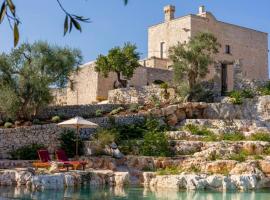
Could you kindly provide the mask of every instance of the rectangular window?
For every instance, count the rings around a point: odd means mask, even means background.
[[[230,45],[226,45],[225,48],[225,53],[227,54],[231,54],[231,49]]]
[[[160,45],[160,58],[163,59],[164,57],[164,47],[165,43],[163,42],[161,42]]]

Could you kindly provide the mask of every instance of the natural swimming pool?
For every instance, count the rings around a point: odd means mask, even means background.
[[[177,192],[173,190],[160,190],[152,191],[148,189],[142,188],[133,187],[127,188],[94,188],[84,187],[76,189],[55,190],[37,191],[31,191],[23,187],[0,187],[0,200],[16,199],[27,200],[94,200],[159,200],[270,200],[270,190],[249,191],[245,192],[226,192],[204,191],[187,191]]]

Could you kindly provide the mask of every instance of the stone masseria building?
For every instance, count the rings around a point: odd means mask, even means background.
[[[206,79],[214,81],[216,90],[222,93],[234,89],[239,77],[248,80],[268,80],[268,34],[263,32],[219,21],[210,12],[206,12],[204,6],[199,7],[198,14],[191,14],[181,17],[175,18],[175,6],[169,5],[164,8],[164,22],[149,27],[148,32],[148,58],[140,61],[141,66],[135,72],[133,77],[129,82],[129,86],[143,86],[151,84],[156,80],[161,80],[167,82],[172,82],[173,74],[171,67],[171,63],[168,58],[168,51],[170,47],[176,45],[178,42],[183,43],[188,42],[190,38],[201,32],[211,32],[217,37],[218,41],[221,45],[219,52],[215,57],[216,64],[209,66],[209,73]],[[82,66],[80,71],[72,76],[72,81],[65,91],[55,92],[55,104],[72,105],[90,104],[99,101],[104,100],[108,98],[108,91],[114,89],[116,78],[115,74],[110,74],[108,78],[104,78],[101,74],[97,73],[94,68],[96,62],[90,62]]]

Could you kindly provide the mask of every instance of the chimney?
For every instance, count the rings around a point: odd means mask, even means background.
[[[203,5],[199,7],[199,15],[200,15],[204,13],[205,13],[205,6]]]
[[[168,5],[164,7],[165,21],[166,22],[167,22],[174,19],[175,10],[175,6],[171,5]]]

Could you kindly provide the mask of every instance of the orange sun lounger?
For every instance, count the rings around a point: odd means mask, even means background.
[[[33,165],[35,168],[47,168],[47,169],[51,167],[51,162],[50,164],[51,160],[49,154],[50,153],[46,150],[38,150],[38,154],[40,161],[34,162]]]

